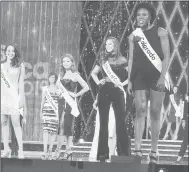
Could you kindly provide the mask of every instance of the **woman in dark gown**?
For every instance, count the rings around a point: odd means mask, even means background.
[[[109,114],[110,105],[112,102],[112,106],[114,110],[115,116],[116,127],[117,143],[117,151],[118,155],[127,156],[131,154],[130,147],[130,139],[128,135],[125,123],[126,105],[126,100],[125,93],[123,87],[127,85],[127,62],[126,58],[122,56],[120,50],[119,46],[119,42],[115,37],[110,37],[105,41],[104,48],[102,51],[101,56],[98,62],[92,72],[91,75],[96,84],[99,85],[98,105],[99,111],[100,121],[100,125],[99,138],[97,154],[97,160],[104,161],[109,159],[108,135],[108,126],[109,118],[108,120]],[[103,67],[108,62],[110,67],[118,79],[116,83],[113,83],[107,75]],[[98,79],[98,75],[101,70],[104,78],[101,80]]]
[[[74,117],[71,112],[72,110],[71,106],[67,103],[66,99],[62,95],[62,99],[59,100],[59,121],[58,140],[58,144],[55,153],[55,158],[58,159],[60,158],[61,148],[65,139],[66,145],[66,150],[63,159],[67,159],[72,155],[71,148],[73,145],[73,135]],[[65,88],[69,94],[75,101],[77,97],[78,97],[82,95],[89,90],[89,88],[87,84],[79,74],[76,69],[75,62],[73,56],[69,54],[66,54],[62,59],[61,69],[60,78],[60,82]],[[77,94],[76,92],[76,87],[78,82],[82,87],[81,92],[80,90]]]

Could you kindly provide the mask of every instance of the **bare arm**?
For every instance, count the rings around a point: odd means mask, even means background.
[[[100,84],[100,80],[98,78],[98,74],[100,71],[100,66],[96,65],[93,70],[91,74],[92,77],[95,83],[98,85]]]
[[[25,67],[23,63],[21,65],[20,76],[19,81],[18,85],[19,84],[18,90],[20,99],[20,107],[18,108],[23,108],[23,106],[26,111],[26,103],[25,98],[24,85],[25,71]]]
[[[77,97],[82,95],[88,91],[89,90],[89,86],[88,85],[78,73],[75,73],[75,81],[76,79],[78,83],[82,86],[82,90],[77,93],[76,96]]]
[[[42,110],[45,102],[45,96],[43,88],[42,90],[42,94],[41,103],[40,112],[40,116],[42,114]]]
[[[132,70],[133,56],[134,45],[133,40],[133,35],[132,33],[129,37],[129,54],[128,69],[128,80],[130,83],[131,72]]]
[[[159,28],[158,31],[158,36],[160,37],[161,47],[163,52],[164,58],[162,64],[162,69],[160,78],[161,77],[165,77],[165,75],[167,71],[169,65],[170,53],[170,46],[168,36],[166,30],[162,29],[164,28]]]

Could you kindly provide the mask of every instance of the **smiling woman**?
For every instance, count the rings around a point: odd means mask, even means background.
[[[134,12],[135,14],[135,19],[137,24],[137,28],[133,31],[129,37],[129,78],[128,91],[130,95],[133,89],[135,100],[136,111],[135,128],[135,154],[141,158],[142,158],[141,145],[141,141],[144,130],[145,124],[145,118],[147,114],[147,103],[149,99],[151,105],[150,107],[150,111],[152,130],[152,141],[151,152],[149,156],[152,163],[157,163],[157,146],[159,137],[160,125],[160,114],[165,94],[165,87],[168,65],[169,65],[170,51],[169,41],[167,33],[163,28],[157,26],[153,26],[152,24],[156,16],[156,12],[153,6],[149,3],[143,3],[137,4],[137,6]]]
[[[22,62],[21,64],[21,58],[18,51],[15,46],[11,45],[7,45],[9,46],[5,47],[6,62],[1,64],[1,117],[2,135],[4,146],[4,151],[2,157],[9,157],[11,154],[11,150],[9,146],[9,118],[12,118],[11,119],[19,147],[18,158],[24,158],[23,149],[22,132],[20,122],[20,109],[24,110],[22,116],[23,114],[25,119],[26,108],[25,105],[24,84],[25,67],[24,66]]]
[[[58,83],[59,87],[59,88],[63,88],[61,93],[62,97],[59,102],[59,117],[60,123],[59,121],[58,140],[58,144],[55,153],[55,159],[61,159],[60,155],[61,151],[61,147],[63,144],[65,138],[66,142],[66,152],[64,155],[63,159],[68,159],[71,155],[72,157],[72,153],[71,149],[73,145],[73,133],[74,115],[76,118],[79,114],[73,113],[75,112],[79,112],[77,107],[76,98],[82,95],[89,90],[89,88],[87,84],[79,74],[77,71],[75,63],[75,59],[71,54],[67,54],[61,58],[61,70]],[[76,93],[77,82],[78,83],[82,86],[82,90]],[[64,91],[68,93],[67,96],[64,93]],[[70,98],[72,102],[72,103],[69,102]]]

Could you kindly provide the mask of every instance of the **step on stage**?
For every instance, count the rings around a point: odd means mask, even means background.
[[[2,158],[1,161],[1,172],[188,172],[188,166],[184,165],[158,165],[142,164],[137,160],[133,157],[116,157],[116,159],[111,159],[116,162],[112,162],[110,163],[104,162],[99,162],[77,161],[56,161],[27,159],[22,160],[16,159],[12,159]]]

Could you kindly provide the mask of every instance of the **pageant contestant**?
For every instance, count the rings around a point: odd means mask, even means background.
[[[43,159],[47,159],[51,160],[52,158],[52,150],[56,137],[58,130],[59,119],[58,112],[58,99],[60,95],[60,92],[56,84],[58,77],[55,73],[50,73],[48,80],[49,85],[42,88],[42,93],[41,108],[40,115],[43,125],[43,137],[44,151],[41,157]],[[48,146],[48,142],[49,144],[49,149]]]
[[[98,100],[98,104],[100,120],[100,125],[99,138],[97,156],[97,160],[104,161],[109,158],[108,137],[108,123],[110,104],[112,103],[115,115],[116,126],[117,146],[117,151],[118,155],[126,156],[131,154],[130,145],[130,139],[128,135],[125,123],[126,105],[126,101],[125,92],[123,88],[127,83],[127,72],[126,65],[127,67],[127,62],[126,58],[122,56],[120,51],[119,42],[115,37],[109,37],[105,42],[105,44],[101,53],[100,58],[98,62],[92,71],[91,75],[96,84],[100,87],[99,91]],[[103,79],[101,80],[98,79],[98,75],[101,70],[103,73]]]
[[[145,119],[147,114],[147,110],[148,100],[150,100],[150,105],[151,131],[152,137],[151,152],[149,156],[151,163],[157,163],[157,153],[156,155],[160,128],[160,114],[165,93],[165,88],[170,89],[169,81],[167,75],[168,64],[170,56],[170,50],[168,36],[166,31],[162,28],[155,26],[151,25],[155,18],[156,12],[152,5],[148,3],[141,3],[136,6],[135,12],[136,22],[138,27],[129,37],[129,78],[128,91],[131,95],[133,88],[134,90],[136,112],[135,127],[135,152],[136,156],[142,157],[141,147],[141,143],[145,125]]]
[[[176,127],[173,138],[171,139],[173,140],[177,140],[178,136],[179,129],[180,127],[181,119],[183,115],[182,113],[183,111],[182,106],[183,102],[182,104],[183,97],[182,99],[181,94],[179,90],[178,91],[178,87],[175,86],[173,89],[173,91],[170,95],[170,99],[171,103],[170,110],[168,116],[168,122],[166,132],[164,137],[163,140],[166,140],[168,138],[172,123],[175,122],[176,122]]]
[[[110,106],[109,115],[108,133],[108,137],[109,153],[109,157],[112,157],[110,156],[115,155],[116,149],[116,134],[115,117],[114,112],[111,104]],[[99,113],[97,100],[98,98],[96,98],[93,104],[93,108],[97,111],[96,117],[95,130],[93,139],[92,146],[89,157],[90,161],[96,161],[97,159],[97,152],[99,137],[99,124],[100,126],[99,117]],[[98,95],[96,96],[98,97]]]
[[[63,159],[68,159],[72,154],[71,148],[73,145],[73,125],[74,117],[76,117],[79,115],[79,111],[75,99],[80,96],[87,92],[89,88],[87,84],[79,74],[76,69],[75,61],[74,57],[70,54],[66,54],[62,59],[61,69],[60,78],[57,83],[58,87],[60,90],[62,95],[62,99],[59,102],[59,118],[60,122],[59,123],[58,140],[58,144],[55,153],[55,157],[56,159],[60,159],[61,147],[64,142],[64,138],[66,141],[66,150]],[[77,93],[75,93],[77,84],[78,83],[82,86],[82,90]]]
[[[184,114],[183,118],[182,123],[184,130],[184,139],[181,145],[181,146],[177,159],[176,163],[180,163],[181,159],[183,158],[185,153],[187,149],[188,143],[188,119],[189,115],[188,110],[189,99],[189,95],[187,94],[185,94],[184,109]]]
[[[21,61],[21,58],[17,49],[12,45],[8,45],[5,49],[6,60],[5,63],[1,64],[1,120],[2,134],[2,138],[4,146],[4,151],[2,155],[2,157],[10,157],[11,155],[11,150],[9,146],[9,118],[12,118],[11,119],[15,133],[19,148],[18,154],[18,158],[22,159],[24,158],[23,145],[22,131],[20,123],[20,114],[24,115],[25,118],[25,114],[26,110],[25,104],[24,85],[25,68],[24,65]]]

